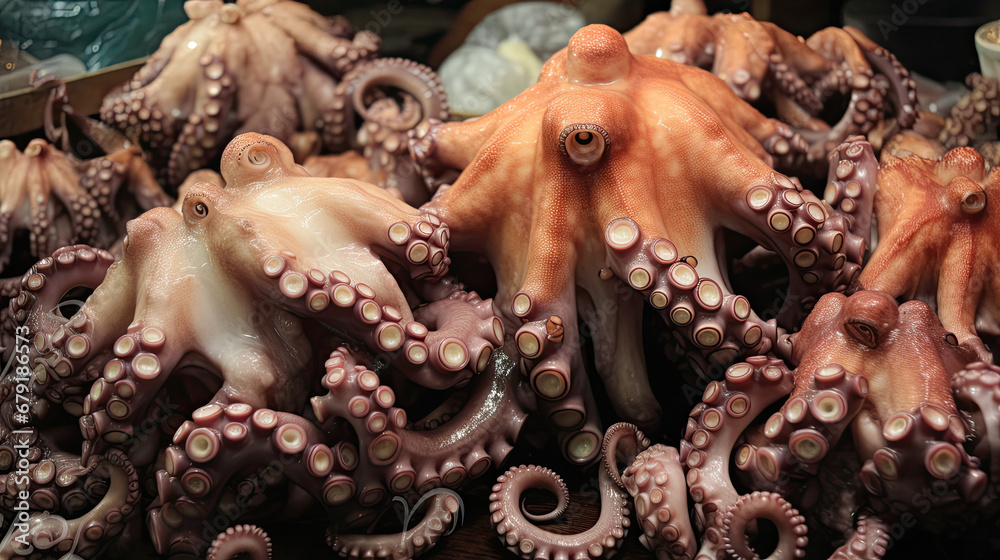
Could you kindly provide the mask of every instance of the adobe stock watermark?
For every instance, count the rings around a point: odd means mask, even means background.
[[[888,20],[884,18],[880,18],[877,23],[879,29],[882,35],[883,40],[888,40],[890,34],[898,30],[909,22],[910,18],[918,12],[921,6],[934,0],[902,0],[901,2],[890,4],[891,14]]]

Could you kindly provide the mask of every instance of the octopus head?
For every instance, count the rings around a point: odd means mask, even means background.
[[[609,84],[617,81],[627,76],[632,63],[632,56],[622,35],[611,27],[595,24],[583,28],[575,33],[569,41],[567,56],[567,70],[569,82],[584,85]]]
[[[877,349],[880,344],[888,339],[899,324],[899,312],[897,302],[887,294],[880,292],[861,292],[855,297],[846,298],[843,303],[839,328],[847,335],[847,339],[853,343],[869,349]]]
[[[228,187],[272,181],[289,175],[310,176],[307,172],[295,163],[293,155],[284,143],[270,136],[254,133],[244,133],[229,143],[222,156],[220,171]]]

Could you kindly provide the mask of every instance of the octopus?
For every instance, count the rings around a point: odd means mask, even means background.
[[[5,171],[0,179],[0,272],[23,273],[24,269],[10,270],[11,258],[19,259],[25,248],[15,247],[18,236],[23,232],[28,234],[27,253],[36,260],[49,255],[60,247],[81,243],[107,248],[122,234],[127,220],[148,209],[171,204],[173,200],[159,187],[138,146],[120,134],[74,112],[68,101],[64,84],[58,82],[50,92],[45,113],[45,128],[48,139],[33,138],[21,152],[11,140],[0,140],[0,165]],[[4,298],[15,294],[16,286],[7,282],[2,289]],[[81,134],[82,141],[70,142],[70,129]],[[58,114],[58,125],[53,119]]]
[[[504,458],[533,402],[510,360],[493,355],[505,336],[491,303],[447,278],[449,228],[435,216],[412,208],[374,185],[348,179],[315,179],[294,161],[290,150],[276,138],[248,133],[233,140],[222,156],[221,176],[226,189],[205,182],[190,184],[178,206],[155,208],[128,223],[123,259],[81,244],[58,249],[21,278],[21,291],[10,305],[21,369],[4,381],[0,421],[0,475],[6,512],[20,491],[32,510],[26,533],[37,548],[92,558],[131,522],[143,492],[154,497],[147,521],[159,554],[204,553],[213,541],[201,538],[201,520],[232,499],[252,495],[256,500],[240,507],[266,512],[291,491],[289,511],[302,513],[307,505],[294,498],[299,491],[271,490],[291,481],[350,526],[373,522],[393,495],[413,498],[444,486],[447,490],[483,473]],[[345,554],[362,556],[393,542],[425,549],[439,538],[442,519],[456,513],[454,494],[434,494],[427,524],[411,527],[406,539],[331,533],[331,544]],[[413,429],[388,382],[405,394],[467,386]],[[227,550],[238,544],[254,553],[265,549],[266,539],[256,530],[232,528],[215,543]],[[61,314],[62,297],[75,286],[94,292],[71,314]],[[17,471],[18,457],[26,457],[31,475],[22,481]],[[75,437],[64,428],[67,418],[79,423]],[[48,511],[74,521],[56,525]]]
[[[401,59],[375,59],[381,40],[367,30],[353,33],[347,20],[341,17],[326,19],[301,3],[287,0],[241,0],[232,4],[216,0],[188,0],[184,8],[190,20],[171,33],[132,79],[106,96],[100,111],[102,121],[125,130],[134,130],[167,183],[177,187],[190,172],[215,163],[231,137],[248,131],[271,134],[296,149],[300,161],[324,144],[330,150],[342,151],[354,128],[354,94],[360,102],[370,97],[374,82],[406,88],[415,80],[420,94],[427,90],[444,91],[427,68]],[[431,97],[406,95],[402,109],[384,95],[380,96],[396,108],[376,107],[369,112],[385,117],[373,126],[386,129],[378,138],[379,152],[370,154],[374,166],[384,152],[386,158],[405,149],[404,123],[431,117],[447,118],[447,109],[441,94]],[[396,148],[386,136],[396,138]]]
[[[880,188],[875,197],[879,241],[858,281],[864,288],[886,292],[895,297],[922,300],[934,306],[944,326],[964,344],[971,344],[977,348],[980,359],[991,363],[991,355],[980,336],[995,337],[999,335],[996,271],[995,244],[991,242],[998,227],[997,211],[987,201],[1000,199],[1000,172],[994,170],[988,173],[982,155],[970,147],[951,149],[937,161],[916,156],[901,158],[884,154],[878,177]]]
[[[632,55],[621,35],[607,26],[591,25],[575,33],[567,48],[548,61],[537,84],[491,113],[466,123],[427,122],[414,130],[410,149],[431,183],[444,183],[423,210],[450,224],[454,250],[484,254],[494,266],[498,285],[496,306],[548,420],[570,461],[589,464],[600,454],[600,431],[580,348],[591,337],[596,368],[617,413],[649,429],[659,423],[660,409],[646,378],[639,320],[646,299],[697,358],[723,363],[740,356],[766,352],[779,337],[776,322],[760,320],[745,297],[730,292],[721,237],[725,229],[738,231],[787,266],[791,277],[788,297],[777,320],[791,328],[825,292],[845,288],[854,280],[865,251],[876,162],[868,144],[855,137],[833,152],[829,195],[824,203],[771,165],[795,149],[797,139],[785,125],[765,117],[739,99],[726,84],[708,72],[661,59]],[[581,317],[590,333],[576,329]],[[705,152],[719,155],[707,162]]]
[[[985,139],[997,141],[997,127],[1000,123],[1000,94],[998,94],[998,80],[974,73],[967,76],[966,84],[973,90],[965,95],[952,107],[938,138],[947,148],[951,148],[976,144]]]
[[[809,142],[808,161],[821,161],[847,137],[857,134],[866,134],[885,118],[887,95],[895,114],[897,128],[910,128],[915,118],[917,102],[915,84],[908,72],[891,53],[876,44],[855,28],[826,28],[803,40],[770,23],[757,21],[747,14],[719,13],[709,17],[701,0],[673,1],[670,11],[651,14],[638,26],[624,35],[633,53],[655,56],[709,69],[729,85],[739,97],[753,103],[766,99],[774,108],[777,118],[789,124]],[[836,94],[849,98],[846,110],[831,127],[821,115],[830,98]]]
[[[946,331],[926,303],[912,301],[900,304],[883,292],[861,291],[849,296],[833,292],[821,298],[799,332],[791,336],[793,371],[774,356],[752,356],[729,367],[723,380],[713,381],[691,413],[680,449],[652,443],[632,424],[615,424],[607,430],[601,450],[601,513],[596,525],[582,534],[556,535],[532,523],[549,519],[520,511],[519,498],[527,488],[546,488],[560,497],[555,512],[565,510],[564,487],[555,472],[536,466],[514,467],[499,478],[492,497],[495,524],[505,544],[524,558],[606,558],[619,546],[634,517],[642,533],[641,542],[661,558],[757,558],[751,539],[757,519],[769,519],[778,529],[778,538],[769,557],[776,560],[829,555],[820,542],[842,543],[830,558],[881,558],[890,544],[889,525],[907,516],[924,529],[940,532],[965,528],[976,519],[991,519],[997,509],[997,441],[1000,368],[976,360],[976,350]],[[809,532],[833,534],[829,540],[810,541]],[[780,407],[764,421],[762,413]]]
[[[990,480],[982,467],[996,463],[982,438],[996,431],[995,414],[987,400],[968,399],[997,376],[995,367],[978,361],[975,348],[946,331],[929,306],[917,300],[899,304],[885,292],[861,291],[849,296],[829,294],[821,299],[801,330],[791,338],[793,372],[776,359],[757,358],[730,367],[723,381],[711,384],[692,413],[680,450],[695,511],[695,522],[706,529],[701,552],[707,554],[722,549],[737,557],[753,557],[746,530],[752,520],[761,516],[774,522],[780,533],[776,558],[802,557],[809,541],[802,514],[781,502],[786,501],[813,516],[809,529],[830,532],[834,541],[846,542],[832,557],[842,557],[868,550],[869,557],[881,557],[887,546],[887,526],[906,516],[935,533],[956,528],[955,520],[969,510],[989,516],[996,502],[985,493]],[[739,497],[729,473],[730,458],[752,493]],[[762,423],[755,422],[761,412],[787,396],[780,409]],[[932,493],[932,503],[913,498]]]

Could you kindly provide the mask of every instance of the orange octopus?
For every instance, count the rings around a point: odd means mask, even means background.
[[[1000,335],[1000,300],[995,296],[1000,290],[1000,260],[997,256],[996,233],[1000,228],[1000,211],[988,204],[988,199],[1000,200],[1000,172],[995,169],[988,174],[982,155],[971,147],[950,150],[938,161],[917,157],[898,158],[885,153],[878,177],[880,188],[875,197],[879,242],[859,280],[864,289],[884,291],[895,297],[921,300],[935,306],[944,328],[956,335],[960,343],[969,343],[977,348],[980,359],[991,363],[991,354],[979,337],[983,334],[993,337]]]
[[[790,271],[790,293],[777,320],[795,326],[822,293],[845,288],[853,280],[864,253],[876,161],[866,141],[851,139],[831,155],[832,195],[828,205],[771,166],[803,145],[786,125],[765,117],[740,100],[726,84],[706,71],[655,58],[632,55],[620,33],[606,26],[590,25],[575,34],[568,46],[545,64],[538,83],[488,115],[462,123],[425,122],[412,133],[411,151],[430,182],[454,180],[424,208],[452,226],[454,249],[484,253],[495,266],[499,288],[496,302],[550,423],[559,434],[565,455],[574,462],[591,462],[600,451],[600,427],[584,368],[577,322],[579,312],[591,333],[597,370],[618,413],[646,427],[658,424],[660,409],[646,378],[640,327],[642,300],[646,298],[683,342],[711,361],[727,362],[739,355],[766,352],[778,337],[775,323],[761,321],[746,298],[732,293],[726,271],[722,232],[731,229],[779,255]]]

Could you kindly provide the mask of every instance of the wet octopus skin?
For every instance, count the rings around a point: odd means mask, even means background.
[[[155,209],[130,222],[124,258],[116,264],[109,253],[83,246],[66,247],[43,260],[21,279],[22,291],[11,303],[11,318],[33,332],[29,355],[32,378],[33,463],[51,451],[44,421],[55,406],[80,419],[83,464],[127,446],[130,460],[143,467],[155,459],[159,438],[136,432],[148,418],[168,414],[167,426],[177,421],[155,397],[173,371],[202,388],[189,394],[204,393],[212,406],[235,405],[296,411],[303,406],[311,384],[298,373],[309,361],[313,347],[303,334],[303,318],[325,323],[375,351],[387,353],[391,365],[416,383],[439,389],[462,383],[489,365],[493,349],[503,338],[502,324],[492,313],[491,303],[446,282],[435,282],[446,270],[447,227],[432,216],[420,213],[373,186],[347,180],[318,180],[293,163],[289,149],[272,137],[245,134],[232,142],[223,157],[222,175],[227,189],[204,183],[192,184],[178,212],[168,207]],[[425,277],[436,300],[414,312],[381,259],[391,259],[413,276]],[[74,285],[95,289],[80,311],[67,320],[50,312]],[[15,453],[11,431],[19,426],[10,413],[14,392],[7,386],[0,461],[9,470]],[[86,540],[84,548],[99,547],[101,534]],[[177,305],[177,293],[190,305]]]
[[[165,37],[159,48],[129,82],[106,97],[101,107],[101,118],[110,125],[139,129],[141,141],[151,150],[158,168],[165,170],[168,183],[179,184],[188,173],[215,160],[229,139],[242,132],[265,131],[287,142],[295,142],[295,134],[321,131],[324,125],[323,115],[332,99],[337,81],[360,61],[373,58],[379,46],[378,36],[362,30],[351,38],[350,28],[343,19],[327,20],[301,3],[281,0],[244,0],[231,4],[216,0],[190,0],[184,4],[190,20]]]
[[[988,173],[982,156],[970,147],[951,149],[938,161],[916,157],[898,158],[885,153],[878,177],[880,188],[875,197],[875,206],[878,217],[879,242],[859,279],[863,288],[884,291],[896,297],[921,300],[933,305],[946,329],[954,333],[962,343],[975,344],[981,360],[991,362],[991,354],[979,336],[994,337],[1000,336],[1000,326],[996,321],[998,311],[996,297],[998,272],[993,239],[1000,224],[997,210],[991,202],[1000,198],[1000,172],[994,170]]]
[[[897,125],[903,129],[912,126],[916,113],[916,90],[907,70],[887,51],[853,28],[827,28],[816,33],[807,40],[798,38],[770,23],[756,21],[747,14],[719,13],[709,17],[702,2],[673,2],[670,11],[651,14],[643,23],[625,34],[631,50],[637,54],[658,56],[686,64],[709,68],[745,100],[756,103],[763,95],[773,101],[779,119],[789,124],[809,142],[808,161],[822,161],[826,154],[851,134],[865,134],[883,118],[886,93],[898,116]],[[827,98],[838,92],[850,96],[848,109],[833,127],[817,118]]]
[[[139,211],[170,204],[172,200],[157,185],[136,146],[104,144],[107,154],[91,159],[81,159],[41,138],[31,140],[22,153],[10,140],[0,140],[0,163],[5,171],[0,181],[0,272],[6,268],[14,250],[15,234],[21,230],[29,230],[28,252],[38,258],[49,255],[58,248],[79,243],[108,247],[120,236],[124,223],[131,215],[121,215],[118,208],[122,190],[134,198],[133,206]]]
[[[747,538],[752,521],[766,517],[778,528],[778,545],[769,557],[775,560],[818,556],[823,550],[809,547],[808,531],[827,527],[843,544],[829,557],[879,559],[890,545],[889,525],[904,515],[914,515],[921,527],[935,531],[967,529],[970,508],[980,519],[989,519],[1000,506],[997,489],[1000,368],[975,361],[975,349],[959,342],[943,328],[926,303],[910,302],[899,305],[886,293],[862,291],[850,296],[832,293],[822,298],[799,332],[792,336],[794,371],[775,357],[753,356],[728,368],[724,380],[712,382],[691,414],[680,449],[650,444],[634,426],[619,423],[608,429],[602,449],[602,514],[594,528],[577,535],[555,535],[533,525],[565,509],[563,497],[552,514],[534,518],[519,510],[519,494],[529,487],[543,487],[561,496],[558,475],[540,467],[515,467],[499,478],[491,497],[494,524],[505,544],[524,558],[608,558],[630,524],[626,491],[632,498],[644,545],[665,558],[757,558]],[[831,480],[823,474],[842,464],[857,466],[849,478]],[[935,500],[931,509],[915,498],[933,487]],[[784,399],[781,409],[765,421],[760,414]],[[738,474],[750,492],[741,495],[733,480]],[[634,459],[621,474],[614,458]],[[846,492],[844,485],[855,485],[857,492]],[[694,513],[689,519],[689,493]]]
[[[226,407],[209,406],[199,410],[178,430],[157,478],[160,498],[150,507],[149,522],[159,551],[174,554],[200,550],[205,535],[201,519],[229,509],[252,480],[239,478],[246,464],[277,465],[281,475],[326,506],[332,517],[351,526],[365,527],[383,508],[388,494],[409,496],[426,494],[436,487],[459,488],[470,478],[478,477],[506,456],[526,414],[517,402],[521,379],[510,360],[498,366],[497,375],[478,376],[467,407],[450,422],[426,432],[404,429],[408,422],[404,411],[394,406],[394,392],[348,350],[342,347],[331,354],[322,383],[328,393],[312,398],[312,407],[320,427],[300,416],[237,404]],[[394,558],[409,558],[434,546],[459,506],[457,498],[448,492],[429,495],[431,506],[422,521],[407,530],[405,540],[399,535],[352,535],[330,528],[328,542],[339,555],[354,558],[389,555]],[[359,437],[358,445],[338,436],[334,421],[340,419],[350,422]],[[198,513],[178,515],[186,509]],[[231,505],[218,510],[225,500]]]
[[[648,387],[639,345],[614,345],[614,339],[638,340],[640,300],[632,290],[642,293],[695,352],[718,362],[766,350],[777,337],[775,325],[758,319],[744,297],[730,294],[716,251],[716,235],[723,226],[738,231],[778,254],[792,272],[791,294],[778,320],[795,324],[820,294],[851,282],[867,244],[867,215],[870,209],[876,161],[865,141],[854,138],[832,154],[830,208],[770,166],[773,159],[765,148],[796,143],[783,124],[767,119],[739,100],[725,84],[705,71],[650,57],[632,56],[619,33],[601,25],[579,30],[566,49],[546,63],[539,83],[488,115],[463,123],[428,122],[414,131],[410,149],[429,177],[442,177],[461,169],[461,174],[422,208],[452,225],[454,249],[484,253],[495,266],[499,288],[497,308],[524,359],[525,369],[571,459],[585,464],[597,456],[600,433],[579,350],[578,314],[591,326],[598,370],[617,412],[645,427],[659,422],[659,406]],[[695,147],[724,155],[722,161],[705,162],[701,157],[677,157]]]
[[[746,542],[741,534],[731,534],[723,519],[729,517],[737,495],[727,466],[733,453],[737,472],[751,489],[779,494],[828,529],[847,538],[855,528],[849,513],[868,511],[873,524],[892,523],[902,515],[914,515],[924,528],[939,531],[950,525],[956,513],[970,508],[993,512],[996,502],[984,497],[989,479],[979,465],[996,452],[986,444],[971,457],[966,449],[967,434],[995,433],[995,415],[987,406],[982,420],[970,425],[963,417],[984,404],[962,401],[955,381],[966,371],[977,371],[968,377],[988,383],[995,368],[975,361],[976,351],[947,332],[926,304],[912,301],[899,305],[887,293],[862,291],[850,296],[830,293],[819,302],[799,333],[792,336],[794,371],[789,371],[780,361],[757,358],[729,367],[725,380],[708,386],[701,404],[693,409],[681,450],[698,523],[708,530],[701,552],[707,554],[728,542]],[[943,481],[947,488],[928,511],[911,498]],[[858,465],[851,478],[834,480],[835,488],[825,488],[827,471],[836,470],[841,462]],[[762,424],[755,421],[762,410],[787,397],[781,408]],[[805,551],[806,540],[779,557],[791,558]],[[789,535],[806,533],[790,522],[779,530]],[[857,492],[849,493],[840,485],[855,486]],[[844,546],[855,546],[856,534]]]
[[[101,110],[102,120],[124,129],[136,129],[171,185],[177,185],[191,172],[214,162],[229,139],[243,132],[266,132],[289,144],[300,161],[323,147],[338,153],[352,147],[364,153],[381,186],[398,190],[412,204],[424,203],[429,197],[406,153],[406,132],[423,118],[449,118],[441,81],[427,67],[405,59],[375,59],[380,39],[366,30],[353,35],[344,18],[325,19],[300,3],[287,0],[245,0],[228,5],[216,0],[191,0],[184,5],[191,20],[173,32],[129,83],[105,97]],[[376,87],[396,87],[403,91],[401,108],[394,100],[375,96]],[[355,111],[366,124],[360,131],[355,129]]]

